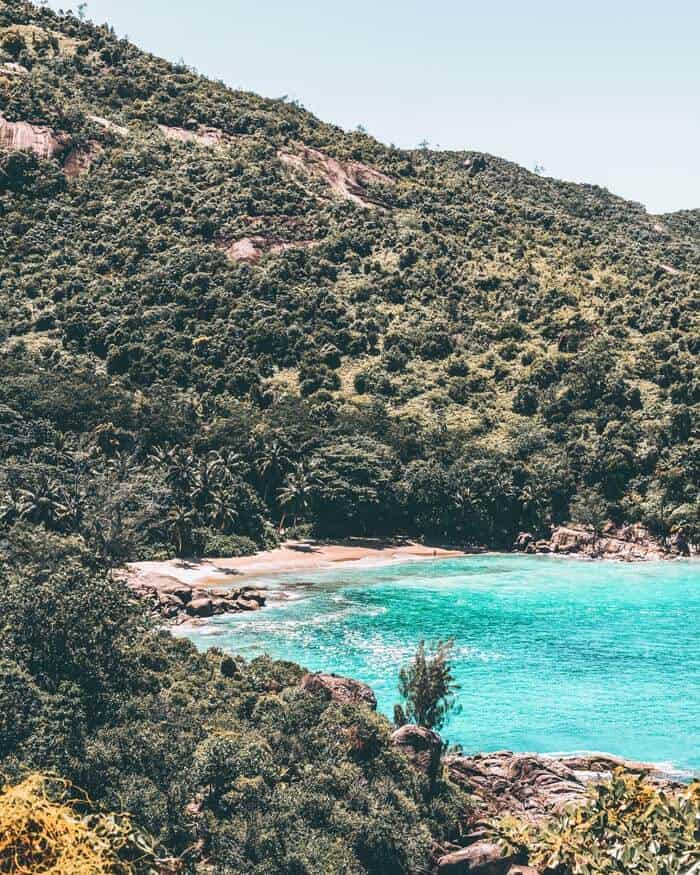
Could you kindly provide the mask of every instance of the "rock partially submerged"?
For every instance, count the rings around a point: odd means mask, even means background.
[[[610,522],[599,535],[590,527],[573,524],[564,525],[553,528],[550,538],[545,540],[537,540],[531,533],[521,532],[515,542],[516,550],[532,554],[547,554],[578,555],[590,558],[602,558],[626,561],[644,561],[691,556],[691,547],[681,535],[677,534],[666,542],[662,542],[652,536],[644,526],[635,524],[617,527]]]
[[[333,674],[315,673],[309,673],[303,677],[300,684],[303,689],[312,694],[322,696],[329,701],[333,701],[343,704],[363,704],[376,710],[377,701],[372,689],[366,684],[357,680]]]
[[[164,576],[155,576],[146,581],[136,578],[129,581],[129,585],[138,596],[149,603],[154,614],[171,623],[178,624],[189,620],[206,618],[218,615],[257,610],[264,606],[266,601],[265,596],[255,587],[246,585],[235,588],[204,588]]]

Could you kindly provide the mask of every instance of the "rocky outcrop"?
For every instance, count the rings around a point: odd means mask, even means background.
[[[185,143],[192,143],[209,148],[226,145],[232,138],[219,129],[200,125],[196,125],[191,129],[180,127],[176,127],[159,124],[158,127],[162,134],[168,139]]]
[[[439,734],[426,728],[412,724],[407,724],[396,730],[391,737],[392,743],[406,755],[414,767],[427,776],[432,785],[437,778],[439,772],[443,743]]]
[[[303,689],[312,694],[322,696],[328,700],[344,704],[363,704],[376,710],[376,698],[371,688],[362,682],[354,679],[333,674],[309,673],[303,677],[300,684]]]
[[[470,176],[473,176],[481,172],[486,169],[487,163],[484,157],[480,155],[478,155],[464,161],[464,166],[468,171]]]
[[[31,151],[39,157],[46,159],[58,156],[70,145],[70,137],[65,133],[53,131],[50,127],[42,125],[35,125],[25,121],[10,122],[0,114],[0,147],[16,151]]]
[[[385,185],[394,185],[394,180],[374,168],[359,162],[349,161],[341,161],[326,155],[318,150],[299,144],[293,150],[285,149],[278,153],[281,162],[289,167],[303,172],[325,182],[336,195],[365,207],[372,206],[386,207],[386,203],[371,191],[371,186],[376,184]]]
[[[278,253],[297,248],[308,248],[316,242],[312,240],[290,241],[283,241],[272,237],[258,236],[245,237],[232,243],[223,246],[226,256],[232,261],[243,261],[256,264],[265,253]]]
[[[100,116],[94,115],[89,115],[88,118],[93,122],[103,129],[111,132],[123,137],[127,136],[129,132],[128,128],[121,126],[110,120]]]
[[[25,77],[31,75],[28,69],[18,63],[12,62],[8,62],[0,64],[0,76],[4,76],[10,78]]]
[[[595,754],[555,758],[532,754],[520,754],[506,751],[496,753],[449,757],[445,760],[450,778],[471,796],[479,806],[479,822],[498,815],[508,814],[533,821],[542,819],[570,803],[576,803],[582,800],[587,786],[591,781],[608,779],[616,768],[624,767],[628,771],[643,775],[653,782],[669,787],[675,785],[650,765],[629,761],[603,754]]]
[[[691,555],[691,548],[681,535],[676,535],[664,543],[656,539],[641,524],[635,524],[617,527],[610,523],[598,534],[591,528],[574,524],[560,526],[553,528],[550,538],[545,540],[538,540],[529,532],[520,532],[515,543],[515,549],[527,553],[577,555],[593,558],[615,559],[625,561],[640,561],[682,557]]]
[[[130,587],[138,596],[150,604],[153,614],[173,624],[225,614],[257,610],[265,605],[266,599],[262,592],[251,586],[227,589],[219,588],[203,588],[178,581],[174,578],[153,576],[146,582],[136,578],[128,580]]]

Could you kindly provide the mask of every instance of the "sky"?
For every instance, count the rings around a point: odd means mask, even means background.
[[[642,203],[653,213],[700,207],[700,2],[696,0],[530,0],[431,0],[351,0],[189,0],[88,0],[86,14],[97,23],[107,22],[142,48],[175,61],[182,59],[203,74],[274,99],[287,94],[322,119],[349,129],[361,125],[381,141],[409,148],[427,140],[433,147],[482,150],[514,161],[526,167],[543,166],[545,175],[602,185],[617,194]]]

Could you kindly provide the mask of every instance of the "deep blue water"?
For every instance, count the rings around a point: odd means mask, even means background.
[[[390,716],[396,700],[398,669],[411,658],[419,640],[455,639],[454,669],[460,684],[461,714],[453,716],[442,734],[468,751],[506,749],[554,753],[593,750],[664,763],[682,770],[700,770],[700,561],[630,564],[510,555],[482,556],[376,567],[344,567],[328,572],[272,578],[263,581],[294,595],[290,601],[276,603],[257,613],[217,619],[188,635],[201,647],[216,646],[251,658],[262,653],[298,662],[310,669],[331,671],[365,680],[376,692],[380,709]]]

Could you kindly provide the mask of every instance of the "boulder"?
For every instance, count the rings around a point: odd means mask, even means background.
[[[258,602],[261,606],[265,604],[266,600],[265,596],[258,590],[247,587],[243,587],[240,594],[242,597],[248,600],[252,600]]]
[[[375,695],[370,687],[362,682],[357,680],[332,674],[310,673],[303,677],[300,684],[303,689],[315,695],[320,695],[330,701],[341,703],[364,704],[375,710],[377,704]]]
[[[550,547],[553,552],[558,553],[572,553],[579,552],[584,548],[591,547],[595,544],[596,538],[595,533],[587,529],[563,526],[560,526],[553,530],[550,542]]]
[[[475,875],[506,875],[517,860],[514,856],[506,856],[500,846],[492,842],[480,841],[462,849],[448,853],[440,857],[437,862],[437,869],[438,875],[465,875],[469,873]]]
[[[602,754],[593,754],[556,758],[531,754],[501,751],[492,753],[449,757],[444,760],[451,780],[472,797],[486,819],[507,814],[532,822],[538,822],[571,803],[579,803],[583,800],[588,782],[607,778],[615,768],[622,767],[641,775],[660,786],[671,788],[673,784],[647,764],[633,762]]]
[[[392,744],[399,748],[409,759],[414,767],[426,775],[432,783],[436,780],[438,774],[443,745],[442,740],[439,734],[424,727],[409,724],[401,727],[394,732],[391,737]]]
[[[527,551],[529,547],[535,543],[535,539],[531,532],[520,532],[517,537],[515,543],[515,549],[519,551]]]
[[[235,604],[238,609],[245,611],[254,611],[260,609],[261,605],[257,600],[245,596],[241,596],[236,600]]]
[[[507,875],[541,875],[535,868],[529,866],[523,865],[513,865],[508,871]]]
[[[185,602],[175,594],[168,593],[158,590],[157,595],[158,602],[161,607],[174,607],[178,609],[184,609]]]
[[[192,587],[174,580],[170,583],[165,583],[157,587],[158,592],[161,594],[165,594],[174,596],[180,600],[183,604],[189,602],[192,597]]]
[[[193,598],[191,602],[186,607],[187,613],[192,616],[201,617],[209,617],[213,615],[213,603],[211,598]]]
[[[680,533],[676,533],[671,536],[668,542],[668,548],[673,555],[687,557],[691,555],[690,545],[684,536]]]
[[[480,155],[478,155],[464,161],[464,167],[468,170],[470,177],[486,169],[487,163],[484,157]]]

